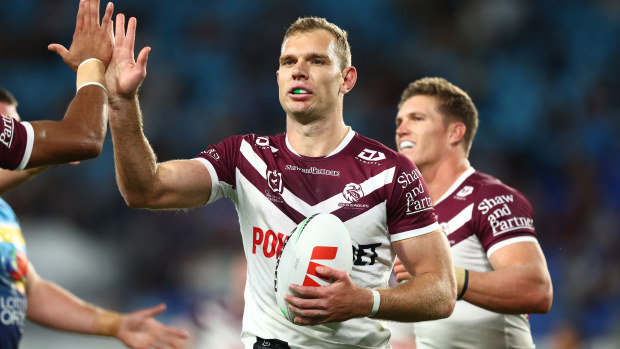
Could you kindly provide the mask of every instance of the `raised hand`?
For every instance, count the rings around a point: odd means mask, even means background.
[[[119,13],[116,17],[115,45],[112,60],[106,74],[106,82],[110,96],[110,102],[112,103],[118,98],[130,99],[136,96],[139,87],[146,76],[146,68],[150,47],[143,48],[138,55],[137,62],[134,58],[134,50],[137,21],[135,17],[130,18],[127,25],[127,30],[125,33],[125,16]]]
[[[69,51],[62,45],[55,43],[49,45],[48,49],[58,54],[69,67],[76,71],[80,63],[89,58],[95,58],[100,60],[107,69],[112,56],[114,42],[112,17],[113,9],[113,5],[110,1],[107,5],[104,16],[100,24],[99,17],[99,0],[80,0],[73,39]]]
[[[157,306],[133,312],[125,315],[117,334],[117,337],[126,345],[131,348],[138,349],[161,348],[184,348],[186,339],[188,338],[188,334],[184,331],[174,328],[166,326],[154,319],[155,316],[163,312],[166,307],[164,303]]]

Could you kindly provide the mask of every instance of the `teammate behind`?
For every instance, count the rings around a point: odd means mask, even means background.
[[[413,164],[402,155],[353,131],[343,121],[343,97],[354,87],[358,73],[351,65],[351,55],[346,32],[322,18],[301,18],[291,25],[284,36],[277,74],[280,102],[286,114],[286,133],[273,136],[233,136],[207,148],[194,159],[159,162],[143,133],[137,90],[145,76],[148,48],[142,50],[134,63],[133,54],[136,21],[131,18],[125,35],[123,16],[116,20],[116,46],[108,77],[110,93],[110,123],[119,188],[129,206],[156,209],[197,207],[227,196],[236,205],[248,268],[242,338],[246,348],[342,348],[346,347],[383,348],[388,346],[389,330],[384,323],[367,317],[411,322],[447,317],[452,312],[456,297],[456,289],[448,245],[436,222],[424,182]],[[306,217],[319,212],[332,212],[344,222],[352,238],[355,258],[352,274],[324,267],[316,269],[317,276],[335,281],[327,287],[290,286],[300,297],[286,297],[292,311],[300,314],[293,325],[282,316],[274,297],[274,272],[278,253],[287,234]],[[415,277],[415,281],[390,289],[386,289],[396,254]]]
[[[423,78],[410,84],[402,94],[396,119],[396,143],[399,151],[413,161],[420,170],[427,184],[440,226],[450,242],[458,288],[458,300],[454,313],[447,319],[418,323],[414,326],[419,348],[534,348],[527,313],[547,313],[552,304],[552,286],[545,259],[537,240],[534,227],[532,206],[522,194],[489,175],[475,170],[469,163],[468,156],[478,123],[478,113],[471,99],[464,91],[441,78]],[[398,281],[412,278],[398,261],[394,269]]]
[[[52,44],[48,48],[61,56],[65,62],[77,72],[77,92],[61,121],[48,121],[18,122],[10,116],[0,115],[0,168],[16,170],[94,158],[100,154],[105,137],[107,126],[107,97],[104,74],[112,55],[112,19],[113,5],[109,2],[100,24],[99,15],[99,0],[81,0],[79,6],[73,40],[69,51],[59,44]]]

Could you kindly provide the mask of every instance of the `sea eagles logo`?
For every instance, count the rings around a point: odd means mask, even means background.
[[[364,194],[360,185],[355,183],[350,183],[345,186],[345,187],[343,191],[343,195],[345,199],[349,202],[356,202],[364,196]]]
[[[215,149],[208,149],[210,150],[206,151],[206,154],[213,158],[214,160],[218,161],[220,160],[220,156],[219,155]]]
[[[386,159],[386,157],[384,153],[376,151],[376,150],[365,149],[357,156],[360,158],[367,161],[372,161],[374,162]]]
[[[275,192],[281,194],[283,191],[282,174],[273,169],[273,171],[267,170],[267,179],[269,187]]]

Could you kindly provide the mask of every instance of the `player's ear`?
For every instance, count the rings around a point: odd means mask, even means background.
[[[356,82],[357,78],[357,72],[355,68],[351,66],[344,69],[342,75],[343,73],[343,82],[340,88],[340,91],[343,95],[347,93],[352,89]]]
[[[461,122],[454,122],[449,125],[448,130],[449,140],[451,144],[456,144],[460,142],[463,138],[466,132],[466,126]]]

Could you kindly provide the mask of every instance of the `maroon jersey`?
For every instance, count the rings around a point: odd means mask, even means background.
[[[367,318],[352,319],[342,323],[313,326],[298,326],[287,321],[277,307],[273,285],[276,260],[285,239],[299,222],[315,213],[332,213],[342,220],[350,234],[353,245],[354,264],[351,277],[358,286],[372,288],[387,287],[395,256],[392,242],[426,234],[438,229],[429,195],[420,173],[410,160],[375,141],[350,131],[342,142],[329,156],[314,158],[299,155],[290,147],[284,134],[261,137],[254,135],[234,136],[208,148],[196,158],[208,168],[213,185],[209,203],[223,197],[229,197],[236,205],[248,268],[245,292],[245,311],[242,338],[248,349],[257,337],[281,339],[296,347],[338,348],[356,346],[379,348],[387,345],[389,333],[383,322]]]
[[[514,243],[527,241],[537,243],[534,226],[532,206],[522,194],[491,176],[469,168],[435,204],[437,218],[441,228],[450,242],[454,265],[479,272],[492,271],[489,257],[500,248]],[[454,312],[448,319],[416,323],[414,326],[419,348],[534,348],[527,314],[497,314],[462,300],[457,302]]]
[[[32,150],[34,135],[31,124],[24,122],[17,122],[14,118],[0,114],[0,168],[12,170],[21,170],[26,166],[30,158]]]

